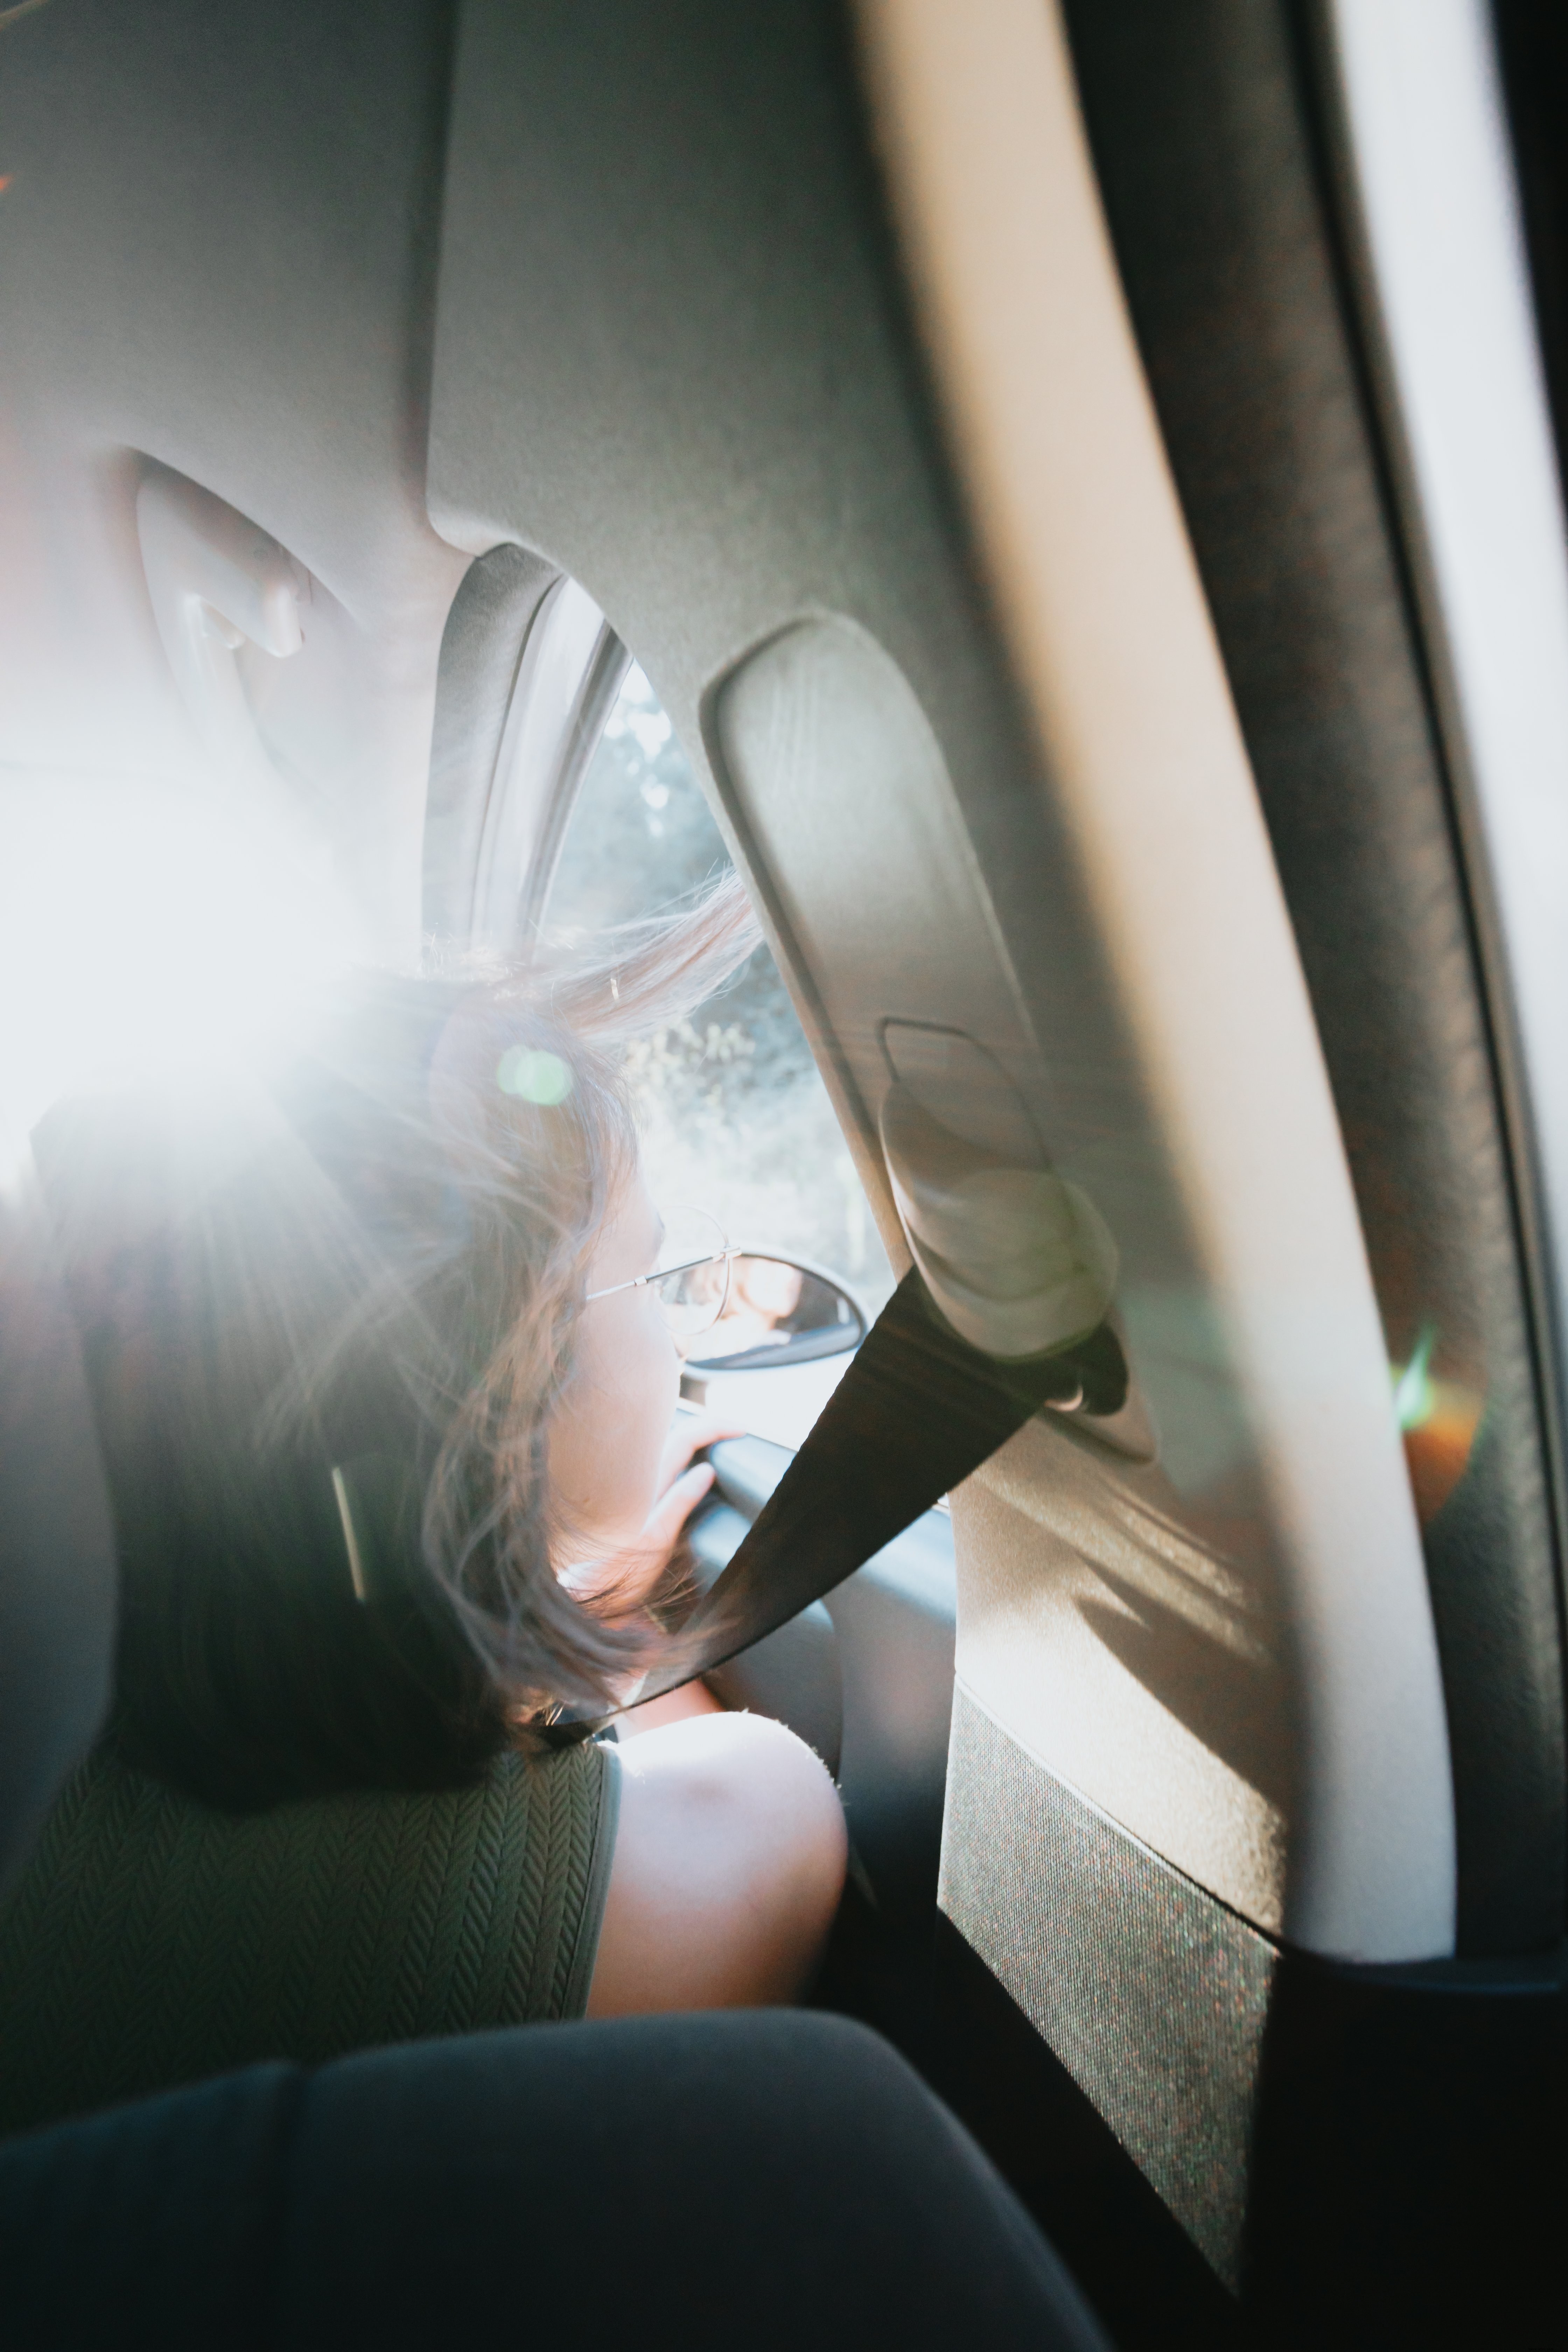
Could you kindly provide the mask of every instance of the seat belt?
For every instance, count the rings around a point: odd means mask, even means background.
[[[962,1048],[961,1070],[1010,1113],[1005,1150],[937,1118],[896,1074],[879,1117],[880,1141],[901,1225],[914,1259],[754,1524],[638,1693],[639,1701],[663,1695],[747,1649],[845,1580],[988,1459],[1043,1407],[1115,1414],[1128,1399],[1129,1369],[1109,1317],[1118,1273],[1116,1244],[1090,1202],[1053,1170],[1009,1081],[973,1040],[942,1032],[945,1049]]]
[[[952,1328],[917,1266],[901,1280],[750,1531],[638,1694],[638,1704],[679,1686],[747,1649],[845,1580],[983,1464],[1042,1408],[1089,1404],[1114,1411],[1126,1391],[1127,1373],[1120,1345],[1108,1323],[1068,1348],[1026,1359],[1000,1360],[973,1346]],[[586,1723],[565,1717],[552,1727],[552,1740],[582,1737],[610,1717]]]
[[[1110,1316],[1117,1276],[1116,1245],[1090,1202],[1037,1151],[1033,1166],[966,1139],[930,1114],[900,1082],[885,1100],[879,1131],[900,1218],[915,1262],[895,1289],[781,1480],[727,1566],[667,1643],[632,1704],[665,1696],[748,1649],[844,1581],[970,1475],[1044,1407],[1113,1416],[1128,1400],[1129,1370]],[[332,1473],[355,1591],[365,1598],[379,1546],[405,1551],[419,1521],[405,1463],[383,1453],[335,1465]],[[586,1714],[563,1707],[540,1727],[547,1745],[563,1746],[595,1734],[625,1708]]]

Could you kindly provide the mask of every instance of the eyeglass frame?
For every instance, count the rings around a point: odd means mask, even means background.
[[[710,1265],[724,1263],[728,1268],[735,1257],[745,1254],[725,1237],[720,1249],[668,1267],[664,1267],[584,1296],[584,1305],[637,1287],[647,1287]],[[728,1302],[729,1282],[727,1274],[726,1286],[713,1319],[715,1324],[721,1319]]]

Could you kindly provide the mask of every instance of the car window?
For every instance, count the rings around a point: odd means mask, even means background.
[[[630,1049],[629,1071],[649,1180],[661,1205],[707,1208],[738,1244],[815,1262],[834,1275],[873,1318],[890,1293],[895,1279],[820,1075],[773,955],[761,945],[737,980],[689,1018],[662,1029]],[[545,912],[546,935],[561,943],[660,909],[730,869],[731,860],[688,758],[647,677],[632,665],[572,811]],[[762,1433],[796,1444],[843,1369],[843,1359],[777,1371],[733,1374],[710,1383],[710,1402]]]

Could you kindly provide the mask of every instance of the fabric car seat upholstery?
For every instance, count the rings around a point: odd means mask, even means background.
[[[216,1811],[99,1752],[67,1786],[0,1917],[0,2130],[26,2129],[268,2058],[320,2063],[364,2047],[496,2026],[581,2017],[586,2006],[615,1839],[619,1770],[612,1749],[588,1742],[535,1762],[505,1754],[475,1788],[443,1791],[359,1790],[238,1814]]]
[[[13,2352],[107,2342],[253,2350],[375,2342],[385,2352],[442,2339],[500,2340],[521,2327],[545,2342],[606,2328],[674,2333],[695,2352],[731,2347],[986,2344],[989,2352],[1087,2352],[1105,2341],[1048,2246],[970,2141],[902,2061],[863,2027],[822,2015],[784,2012],[640,2020],[500,2033],[353,2057],[319,2072],[268,2065],[0,2147],[0,2258]]]
[[[0,2142],[0,2256],[5,2340],[13,2352],[53,2352],[103,2343],[233,2348],[377,2341],[383,2349],[528,2326],[551,2336],[632,2318],[676,2326],[691,2347],[778,2344],[943,2346],[976,2332],[991,2346],[1089,2352],[1105,2340],[1054,2253],[968,2137],[900,2060],[865,2029],[824,2015],[770,2013],[627,2021],[504,2032],[363,2053],[321,2069],[271,2063]],[[95,1736],[107,1697],[116,1604],[110,1528],[73,1336],[52,1281],[43,1225],[6,1207],[0,1220],[0,1651],[7,1701],[0,1760],[0,1857],[23,1861],[51,1797]]]

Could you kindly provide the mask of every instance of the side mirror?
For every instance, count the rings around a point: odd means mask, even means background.
[[[849,1294],[826,1274],[808,1265],[755,1254],[737,1253],[731,1260],[726,1308],[718,1322],[691,1339],[684,1370],[694,1374],[727,1373],[750,1369],[773,1369],[848,1352],[858,1348],[868,1329],[864,1314]]]

